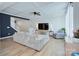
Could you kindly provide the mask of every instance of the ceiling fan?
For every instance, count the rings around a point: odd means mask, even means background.
[[[35,15],[41,16],[40,13],[41,12],[31,12]]]

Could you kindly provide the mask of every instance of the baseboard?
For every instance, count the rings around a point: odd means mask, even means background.
[[[70,37],[65,37],[65,42],[68,43],[73,43]]]
[[[0,40],[2,40],[8,38],[12,38],[14,36],[6,36],[8,37],[4,37],[0,38]]]

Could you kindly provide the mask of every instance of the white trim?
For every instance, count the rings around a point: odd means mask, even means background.
[[[6,36],[8,37],[4,37],[0,38],[0,40],[4,40],[3,39],[14,37],[12,36]]]
[[[72,5],[69,5],[68,8],[66,16],[66,24],[65,22],[66,27],[64,28],[66,28],[66,32],[67,36],[72,38],[73,36],[73,9]]]

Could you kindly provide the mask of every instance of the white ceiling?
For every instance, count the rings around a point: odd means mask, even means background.
[[[0,13],[4,13],[17,16],[25,18],[29,18],[30,19],[34,18],[34,16],[31,12],[35,11],[40,12],[42,17],[50,18],[61,17],[62,16],[63,17],[64,16],[66,11],[67,3],[63,2],[0,2]]]

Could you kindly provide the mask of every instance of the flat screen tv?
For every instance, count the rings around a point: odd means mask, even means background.
[[[38,30],[48,30],[49,28],[49,27],[48,23],[38,23]]]

